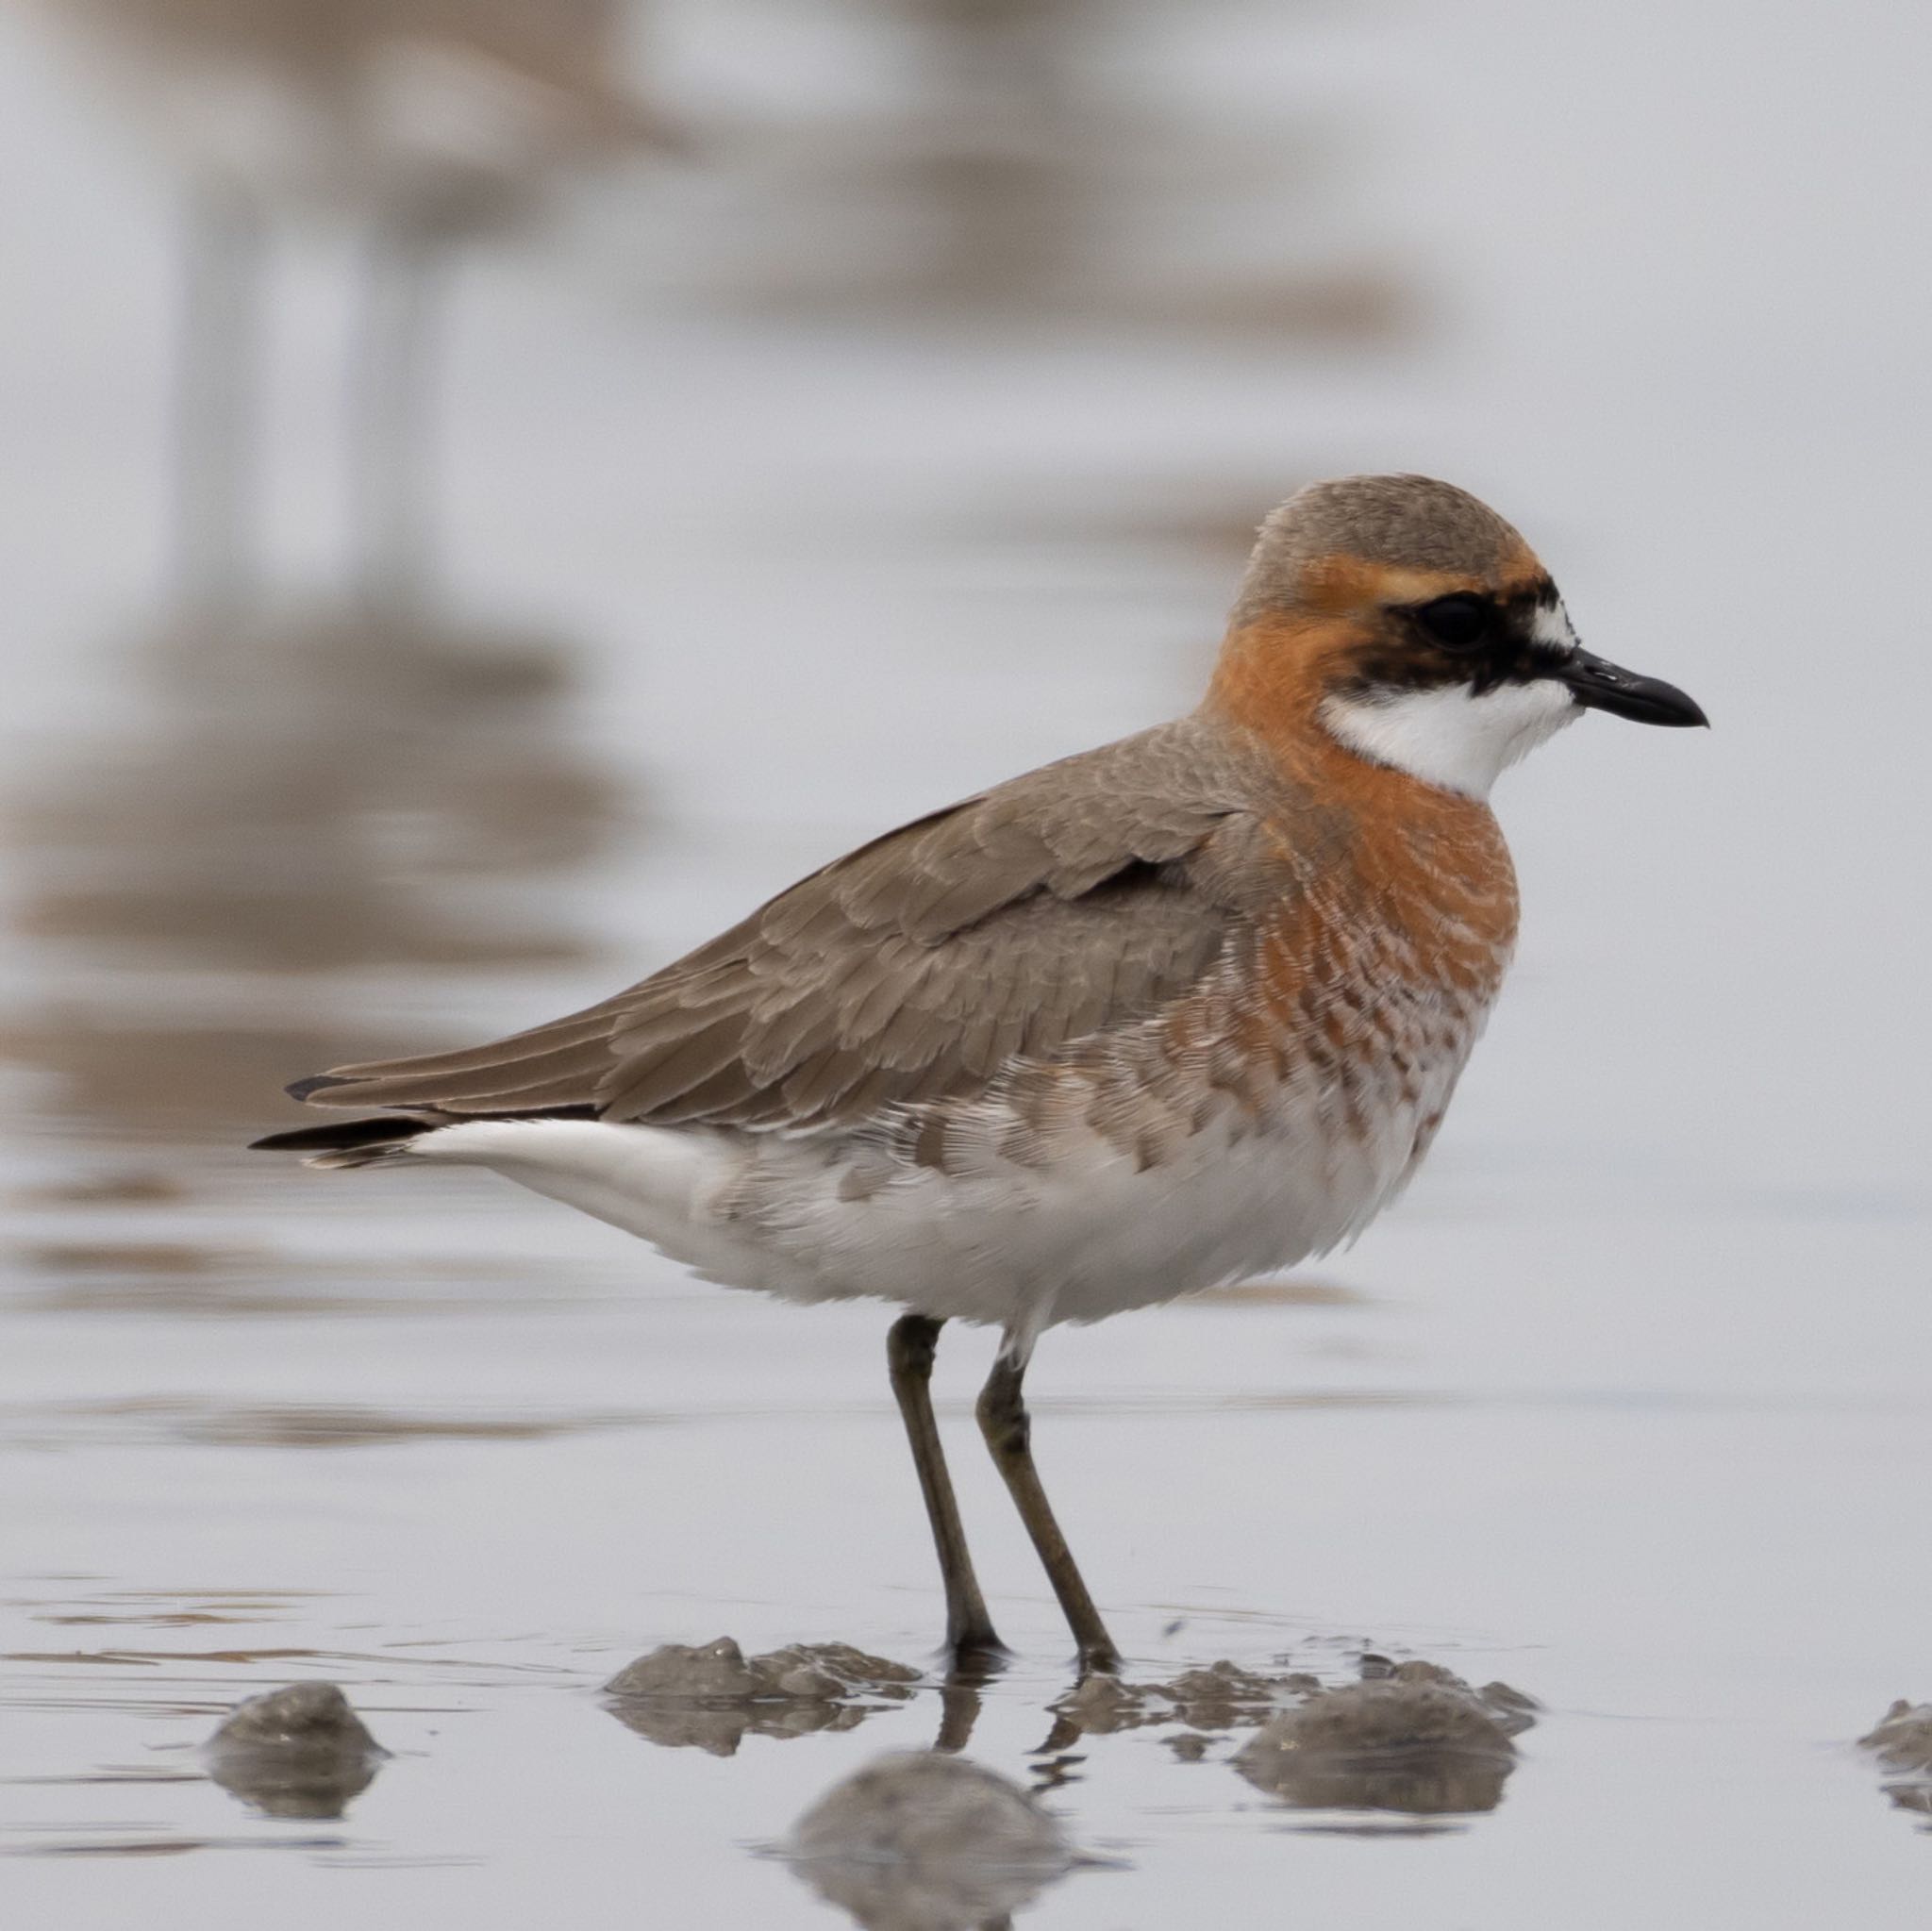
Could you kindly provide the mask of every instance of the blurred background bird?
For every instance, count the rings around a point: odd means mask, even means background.
[[[423,594],[431,546],[433,338],[439,272],[456,247],[527,222],[564,175],[626,161],[669,145],[668,125],[625,85],[621,58],[625,9],[617,0],[50,0],[125,108],[179,173],[185,191],[185,284],[176,381],[175,566],[183,601],[204,616],[244,609],[255,587],[254,511],[260,486],[265,260],[273,228],[346,222],[360,232],[360,319],[349,390],[349,503],[356,582],[373,608],[405,609]]]

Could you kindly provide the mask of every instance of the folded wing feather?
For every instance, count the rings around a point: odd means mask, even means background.
[[[1048,767],[886,835],[803,880],[723,935],[634,987],[582,1011],[480,1048],[340,1068],[304,1095],[327,1107],[392,1107],[462,1118],[592,1107],[610,1120],[803,1130],[844,1124],[884,1107],[982,1091],[1014,1056],[1044,1057],[1077,1038],[1147,1018],[1197,984],[1222,952],[1248,894],[1230,886],[1257,843],[1249,774],[1191,719]]]

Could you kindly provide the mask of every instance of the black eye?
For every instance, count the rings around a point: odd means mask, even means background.
[[[1493,614],[1491,607],[1482,599],[1469,594],[1450,594],[1420,607],[1413,613],[1416,623],[1432,641],[1450,651],[1471,650],[1482,642],[1490,631]]]

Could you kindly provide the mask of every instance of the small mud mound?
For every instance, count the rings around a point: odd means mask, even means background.
[[[1932,1819],[1932,1704],[1913,1705],[1902,1699],[1895,1701],[1874,1728],[1857,1740],[1860,1747],[1871,1752],[1889,1773],[1883,1787],[1895,1806]]]
[[[1535,1703],[1506,1685],[1491,1684],[1478,1691],[1442,1667],[1419,1660],[1392,1666],[1380,1657],[1367,1657],[1361,1682],[1312,1691],[1299,1705],[1274,1717],[1232,1760],[1239,1773],[1257,1787],[1298,1807],[1392,1811],[1425,1817],[1495,1809],[1517,1758],[1512,1738],[1535,1722]]]
[[[665,1747],[697,1747],[718,1756],[732,1756],[747,1734],[785,1738],[855,1727],[878,1707],[906,1700],[922,1678],[917,1671],[843,1644],[792,1645],[748,1658],[728,1636],[704,1646],[666,1644],[631,1663],[603,1687],[610,1711],[638,1735]]]
[[[963,1931],[1005,1921],[1069,1870],[1076,1860],[1058,1823],[1030,1794],[990,1770],[957,1756],[908,1752],[880,1757],[828,1791],[800,1820],[780,1851],[822,1898],[847,1912],[863,1931]]]
[[[341,1816],[349,1802],[370,1784],[387,1753],[377,1744],[337,1685],[308,1681],[253,1697],[237,1706],[206,1745],[209,1777],[234,1795],[269,1815],[289,1818],[329,1819]]]
[[[1303,1671],[1278,1675],[1250,1671],[1224,1659],[1182,1673],[1170,1681],[1135,1685],[1108,1675],[1090,1674],[1050,1707],[1058,1724],[1054,1748],[1081,1736],[1110,1734],[1141,1727],[1180,1723],[1201,1732],[1263,1724],[1277,1711],[1297,1699],[1322,1690],[1319,1678]]]
[[[1912,1705],[1902,1698],[1894,1702],[1876,1726],[1858,1740],[1859,1746],[1874,1753],[1887,1769],[1932,1774],[1932,1704]]]

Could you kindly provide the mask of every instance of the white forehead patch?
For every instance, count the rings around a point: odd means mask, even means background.
[[[1559,600],[1552,606],[1539,606],[1534,612],[1531,628],[1532,637],[1537,643],[1567,654],[1577,646],[1578,641],[1564,606]]]
[[[1499,774],[1581,714],[1568,688],[1551,678],[1538,678],[1525,683],[1504,683],[1477,696],[1462,684],[1414,691],[1393,691],[1359,697],[1328,696],[1320,707],[1320,720],[1335,738],[1359,755],[1440,788],[1485,800]]]

